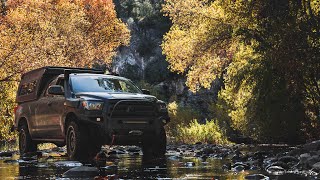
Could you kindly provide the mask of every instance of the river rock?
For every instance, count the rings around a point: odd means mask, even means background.
[[[78,167],[84,165],[78,161],[58,161],[53,164],[57,167]]]
[[[269,177],[262,174],[254,174],[250,175],[248,175],[244,178],[246,179],[251,180],[269,180]]]
[[[310,143],[303,145],[303,150],[310,152],[311,151],[316,151],[320,150],[320,140],[316,140],[318,141],[314,141]]]
[[[236,172],[240,172],[245,170],[247,168],[245,166],[241,165],[237,165],[233,167],[232,166],[231,170]]]
[[[267,166],[267,168],[273,166],[279,166],[285,169],[289,169],[291,166],[291,164],[289,163],[285,163],[281,161],[279,161],[271,163],[271,165]]]
[[[15,153],[12,151],[8,151],[6,152],[0,152],[0,157],[13,157],[11,156]]]
[[[315,163],[320,162],[320,160],[319,156],[315,155],[310,157],[307,159],[307,165],[310,167],[312,167]]]
[[[308,153],[303,153],[305,154],[301,154],[299,157],[301,163],[304,163],[312,156]]]
[[[193,162],[189,162],[185,163],[186,168],[187,167],[191,167],[195,166],[195,163]]]
[[[313,164],[312,167],[313,168],[317,170],[320,170],[320,162],[316,162],[318,163]]]
[[[292,156],[282,156],[284,157],[280,157],[278,160],[285,163],[295,163],[299,161],[296,157]]]
[[[127,150],[128,152],[133,153],[139,153],[141,149],[138,147],[129,147]]]
[[[71,169],[70,169],[64,173],[63,173],[62,177],[65,178],[87,178],[94,177],[98,175],[99,175],[99,170],[95,167],[81,166],[79,167],[75,167]]]
[[[281,175],[285,173],[285,169],[280,166],[271,166],[266,169],[266,170],[269,174],[276,175]]]

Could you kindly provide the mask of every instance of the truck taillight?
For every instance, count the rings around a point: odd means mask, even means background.
[[[14,114],[16,114],[16,112],[19,107],[20,106],[16,106],[14,109]]]

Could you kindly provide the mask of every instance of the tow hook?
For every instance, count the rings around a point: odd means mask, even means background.
[[[140,136],[144,133],[142,131],[138,130],[133,130],[129,132],[129,135],[138,136]]]

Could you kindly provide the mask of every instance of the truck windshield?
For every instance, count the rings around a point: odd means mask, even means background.
[[[74,93],[85,92],[116,92],[137,93],[141,93],[141,91],[134,85],[129,81],[124,79],[110,77],[106,77],[86,76],[77,76],[73,77],[71,76],[72,89]]]

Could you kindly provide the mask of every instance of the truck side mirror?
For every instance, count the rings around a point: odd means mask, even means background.
[[[55,95],[64,95],[64,90],[62,86],[58,85],[53,85],[49,87],[48,90],[48,94]]]
[[[141,89],[142,93],[148,95],[150,95],[150,91],[146,89]]]

